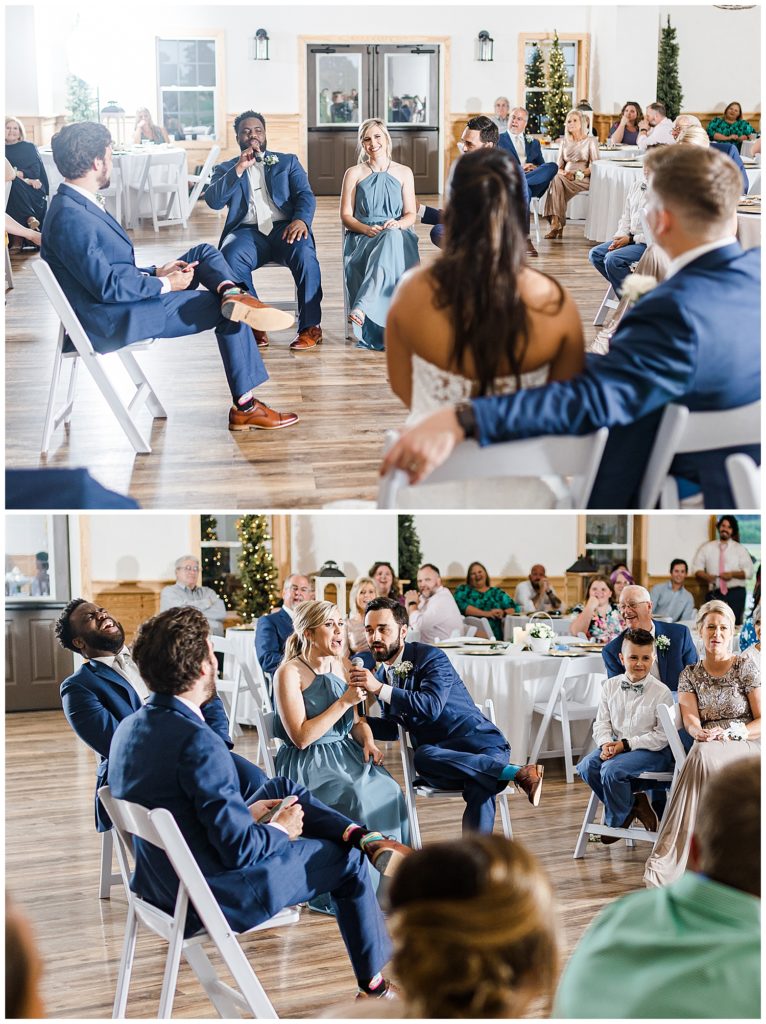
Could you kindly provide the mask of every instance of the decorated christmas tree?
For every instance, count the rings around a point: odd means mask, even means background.
[[[545,63],[543,54],[538,45],[534,43],[525,71],[525,85],[527,90],[544,89],[545,85]],[[543,131],[542,119],[545,114],[545,96],[544,92],[529,91],[526,96],[526,106],[529,116],[527,131],[531,134],[537,134]]]
[[[552,140],[559,138],[563,133],[566,116],[570,108],[570,97],[567,91],[568,79],[563,52],[557,34],[554,29],[554,39],[551,48],[548,61],[548,90],[545,97],[545,111],[548,119],[547,126],[547,131]]]
[[[269,612],[278,598],[277,571],[269,546],[271,538],[269,533],[267,517],[263,515],[245,515],[237,522],[237,531],[242,543],[242,549],[239,559],[241,589],[238,596],[237,608],[246,623]]]
[[[67,78],[67,94],[66,105],[67,119],[69,123],[85,121],[98,121],[97,105],[91,88],[85,80],[70,74]]]
[[[665,105],[667,117],[673,120],[681,112],[683,96],[678,69],[679,45],[676,38],[676,29],[671,26],[668,14],[666,27],[662,28],[658,56],[656,99]]]
[[[211,547],[203,546],[201,550],[201,581],[204,586],[210,587],[222,598],[227,609],[231,610],[236,607],[236,591],[238,587],[238,580],[230,571],[229,559],[230,549],[226,547]],[[218,525],[215,516],[201,515],[201,539],[203,544],[218,541]]]
[[[414,581],[422,561],[422,549],[412,515],[399,515],[398,520],[398,571],[400,579]]]

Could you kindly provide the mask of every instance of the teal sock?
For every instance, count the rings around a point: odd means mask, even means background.
[[[498,780],[505,781],[512,781],[517,775],[521,768],[519,765],[509,764],[502,771]]]

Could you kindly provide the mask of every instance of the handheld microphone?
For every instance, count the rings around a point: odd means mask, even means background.
[[[351,661],[352,667],[359,669],[364,669],[364,664],[363,660],[359,657],[354,657]],[[361,713],[366,716],[366,699],[360,702]]]

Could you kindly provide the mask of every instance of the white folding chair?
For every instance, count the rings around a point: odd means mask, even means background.
[[[574,700],[569,692],[575,679],[592,674],[589,670],[583,671],[576,658],[564,658],[561,662],[556,679],[547,700],[533,703],[533,715],[541,715],[541,721],[531,748],[528,763],[535,764],[542,758],[563,756],[565,764],[566,781],[570,784],[574,782],[574,769],[573,754],[582,755],[590,749],[591,743],[589,739],[577,747],[573,747],[570,726],[571,722],[586,722],[592,725],[598,710],[598,706]],[[541,748],[552,721],[560,722],[563,748]]]
[[[600,305],[593,322],[593,326],[601,326],[605,321],[609,310],[613,310],[617,308],[620,300],[612,285],[610,284]]]
[[[420,642],[421,636],[421,631],[415,628],[410,626],[407,631],[405,638],[405,642]]]
[[[123,880],[121,874],[112,870],[113,862],[114,842],[113,829],[101,833],[100,867],[99,878],[99,899],[111,899],[111,888]]]
[[[286,908],[267,921],[241,933],[234,931],[226,920],[172,814],[164,808],[149,810],[138,804],[113,798],[108,786],[99,789],[99,795],[115,825],[118,857],[123,878],[130,880],[133,844],[132,837],[137,837],[163,850],[177,876],[179,884],[173,915],[163,911],[130,891],[126,927],[112,1017],[124,1020],[139,926],[143,926],[169,944],[157,1018],[170,1019],[182,955],[186,959],[221,1018],[240,1018],[243,1011],[259,1019],[276,1019],[277,1015],[236,937],[265,929],[296,922],[300,913],[294,908]],[[205,940],[213,944],[236,983],[236,989],[221,980],[203,948]],[[194,908],[204,927],[190,938],[183,938],[189,904]]]
[[[464,618],[465,626],[474,630],[473,634],[467,632],[466,635],[478,635],[494,640],[496,639],[492,630],[489,619],[476,616],[466,615]]]
[[[276,775],[274,756],[280,741],[275,737],[273,725],[275,715],[263,672],[256,660],[256,674],[252,672],[250,666],[240,659],[236,645],[230,640],[212,635],[211,639],[215,652],[224,654],[226,659],[224,667],[228,674],[225,678],[216,680],[219,694],[225,694],[230,727],[230,734],[234,739],[234,732],[242,732],[235,720],[239,695],[249,693],[252,698],[258,736],[258,748],[256,752],[256,762],[262,759],[264,771],[270,778]]]
[[[342,283],[344,335],[345,340],[353,340],[355,336],[349,321],[350,305],[346,278],[345,273],[345,241],[347,230],[341,223],[341,258],[340,262]]]
[[[569,202],[567,207],[566,216],[568,221],[583,221],[587,220],[590,198],[590,194],[588,190],[575,195]]]
[[[541,239],[541,235],[539,221],[542,200],[541,197],[531,197],[529,207],[530,212],[533,216],[535,236],[537,245],[540,245]]]
[[[658,716],[674,758],[675,766],[675,779],[683,767],[687,755],[678,732],[683,728],[682,712],[679,705],[675,703],[672,708],[666,705],[659,705]]]
[[[410,827],[411,845],[418,849],[422,848],[421,834],[415,799],[419,796],[426,798],[462,798],[462,790],[446,790],[433,787],[422,781],[416,781],[416,774],[414,766],[414,751],[411,745],[407,731],[400,725],[398,729],[404,779],[404,793]],[[513,792],[513,787],[509,786],[497,796],[503,833],[508,840],[513,838],[510,812],[507,800],[509,790]],[[496,724],[494,705],[492,699],[487,699],[483,705],[475,705],[492,723]]]
[[[433,471],[424,482],[424,486],[455,480],[474,480],[497,477],[506,478],[524,476],[565,478],[569,480],[558,499],[557,508],[586,508],[608,436],[608,429],[602,429],[584,436],[546,436],[501,443],[480,447],[475,440],[466,440],[458,444],[445,463]],[[382,478],[379,487],[377,508],[397,509],[399,492],[406,487],[412,489],[421,485],[411,485],[405,471],[393,470]],[[393,431],[387,431],[385,451],[394,444],[399,435]]]
[[[588,837],[592,835],[616,837],[625,839],[628,846],[633,846],[636,841],[655,843],[659,832],[634,827],[622,828],[608,825],[596,821],[599,809],[603,807],[595,792],[591,793],[573,855],[573,859],[579,859],[584,857],[588,844]],[[663,782],[673,783],[675,772],[651,772],[647,771],[639,774],[637,778],[646,784],[646,789],[652,789],[651,782]]]
[[[12,267],[10,257],[8,238],[6,233],[5,242],[5,282],[6,290],[10,290],[14,288]],[[7,205],[13,181],[6,181],[5,186],[5,207],[7,210]]]
[[[123,209],[122,210],[123,188],[122,173],[117,158],[114,159],[109,188],[100,189],[98,193],[106,200],[114,200],[114,217],[118,223],[122,224]]]
[[[761,472],[760,468],[749,455],[737,454],[726,458],[726,468],[734,498],[736,509],[761,509]]]
[[[161,150],[147,153],[143,171],[137,191],[135,211],[131,226],[135,227],[140,219],[142,197],[146,194],[149,200],[154,231],[158,232],[161,227],[180,225],[186,228],[188,215],[188,193],[186,164],[179,164],[176,154]],[[161,202],[165,210],[158,215],[158,206]],[[175,205],[176,215],[170,216]]]
[[[187,184],[192,186],[188,201],[188,215],[192,213],[205,185],[210,181],[213,167],[221,151],[221,146],[215,143],[210,150],[200,173],[187,175]]]
[[[758,401],[748,405],[720,411],[691,412],[684,405],[668,404],[664,411],[640,488],[639,507],[646,509],[663,508],[679,508],[678,483],[670,474],[670,468],[675,455],[748,445],[760,444],[761,403]]]
[[[108,356],[96,352],[48,264],[41,259],[34,262],[33,268],[49,301],[60,320],[60,325],[42,439],[41,454],[48,454],[52,432],[62,423],[69,424],[74,403],[77,369],[80,362],[84,364],[125,434],[137,453],[151,453],[151,445],[141,432],[134,416],[145,404],[153,419],[168,417],[165,410],[150,383],[133,355],[136,348],[144,348],[153,343],[153,339],[134,343],[110,353],[121,361],[136,388],[129,403],[125,406],[104,368],[104,361]],[[55,398],[65,359],[72,361],[66,402],[59,410],[55,410]],[[65,351],[65,342],[68,334],[75,351]]]
[[[255,286],[255,275],[259,270],[267,268],[278,268],[286,271],[290,276],[293,292],[293,297],[288,299],[275,300],[269,299],[269,305],[275,308],[293,313],[297,319],[299,312],[299,308],[297,288],[292,273],[289,268],[273,261],[271,261],[262,265],[252,272],[253,281]]]

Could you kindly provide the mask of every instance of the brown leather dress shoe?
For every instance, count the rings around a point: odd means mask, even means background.
[[[270,341],[268,335],[265,331],[259,330],[252,328],[254,338],[259,349],[265,349],[269,347]]]
[[[624,829],[629,828],[635,816],[635,801],[633,806],[626,817],[623,822],[620,823],[619,828]],[[619,841],[621,837],[617,836],[610,836],[602,835],[600,837],[602,845],[611,845]]]
[[[536,248],[532,242],[530,237],[526,237],[526,254],[533,257],[538,257],[539,254]]]
[[[544,767],[539,764],[530,764],[521,768],[512,781],[517,788],[522,790],[528,797],[529,801],[533,806],[537,807],[540,802],[543,781]]]
[[[402,860],[413,852],[412,848],[405,845],[393,839],[384,839],[386,838],[365,843],[363,851],[376,869],[383,875],[389,877],[395,872]]]
[[[250,295],[242,293],[226,295],[222,300],[221,311],[226,318],[235,322],[242,322],[259,331],[280,330],[288,328],[294,323],[294,316],[290,313],[267,305]]]
[[[234,407],[229,410],[229,431],[236,431],[250,429],[259,429],[272,430],[290,426],[300,421],[296,413],[281,413],[256,400],[253,408],[247,411]]]
[[[633,816],[638,819],[647,831],[652,832],[657,832],[659,825],[659,819],[650,802],[646,794],[642,792],[637,794],[633,807]]]
[[[304,351],[316,349],[322,342],[323,338],[321,326],[317,325],[305,329],[297,334],[290,346],[291,351]]]

